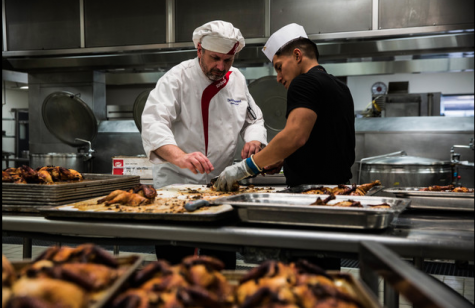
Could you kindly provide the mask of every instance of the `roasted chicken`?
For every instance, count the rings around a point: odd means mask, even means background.
[[[9,183],[25,184],[27,183],[54,184],[55,182],[68,181],[75,181],[82,180],[83,178],[82,174],[73,169],[68,169],[63,167],[57,166],[50,166],[40,167],[35,170],[25,165],[18,168],[9,168],[2,171],[2,182]]]
[[[474,191],[474,189],[470,189],[465,187],[456,187],[453,185],[442,186],[434,185],[435,186],[431,186],[424,188],[420,189],[420,191],[424,191],[441,192],[452,192],[469,193],[473,193]]]
[[[138,194],[121,190],[115,190],[107,196],[98,200],[97,203],[100,204],[104,203],[105,207],[115,203],[120,204],[131,206],[137,206],[146,205],[152,203],[152,200],[144,197]]]
[[[354,184],[349,186],[343,184],[339,184],[338,186],[332,188],[323,186],[321,186],[309,189],[302,192],[304,194],[323,194],[346,195],[358,195],[365,196],[371,188],[381,185],[381,181],[377,180],[371,183],[359,185]]]
[[[109,287],[127,270],[123,267],[119,266],[118,261],[108,252],[98,246],[91,244],[86,244],[75,247],[60,247],[54,246],[47,249],[30,264],[18,271],[19,278],[15,280],[16,275],[6,257],[2,259],[3,296],[2,307],[15,308],[83,308],[88,307],[102,298]]]
[[[317,200],[313,203],[309,205],[329,206],[338,207],[357,207],[361,208],[365,207],[360,203],[362,202],[351,200],[346,200],[334,203],[328,204],[331,200],[335,200],[336,198],[334,194],[330,194],[328,197],[322,200],[319,196]],[[368,204],[367,206],[373,208],[390,208],[390,205],[386,203],[385,203],[373,205]]]
[[[137,194],[138,194],[143,197],[147,198],[148,199],[155,199],[157,195],[157,192],[153,186],[142,184],[138,184],[130,191]]]

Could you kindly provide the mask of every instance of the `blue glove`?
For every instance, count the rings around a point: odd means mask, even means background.
[[[232,187],[238,181],[257,174],[261,171],[258,167],[254,162],[252,156],[236,164],[228,167],[220,174],[218,178],[214,184],[214,188],[219,191],[232,191]]]

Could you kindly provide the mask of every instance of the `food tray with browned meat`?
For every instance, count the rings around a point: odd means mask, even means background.
[[[339,285],[347,290],[354,298],[358,300],[360,307],[371,308],[380,308],[382,307],[379,303],[378,299],[371,292],[367,286],[359,280],[352,275],[348,273],[344,273],[337,271],[327,271],[326,273]],[[239,281],[241,281],[247,274],[248,276],[248,271],[242,270],[226,270],[222,271],[223,275],[231,285],[239,285]]]
[[[28,211],[28,209],[37,206],[52,206],[71,203],[76,201],[88,199],[97,196],[101,196],[113,190],[120,189],[129,189],[140,183],[140,177],[128,175],[94,174],[84,173],[84,180],[72,182],[60,182],[49,185],[28,183],[27,184],[5,183],[2,182],[2,211]]]
[[[215,191],[205,185],[177,184],[173,184],[156,190],[157,195],[150,204],[143,204],[138,206],[121,204],[113,202],[102,203],[107,197],[99,197],[55,207],[48,207],[39,209],[40,214],[46,217],[65,218],[82,218],[123,220],[121,219],[148,220],[179,221],[202,222],[218,221],[233,216],[233,210],[232,206],[225,204],[212,204],[198,209],[192,212],[188,212],[184,207],[186,203],[198,200],[203,200],[212,201],[220,197],[238,194],[248,192],[272,192],[276,190],[272,187],[262,188],[240,187],[238,191],[232,192],[221,192]]]
[[[384,193],[392,194],[396,197],[403,198],[408,198],[412,201],[409,208],[414,209],[432,210],[455,211],[465,211],[474,212],[474,193],[472,188],[470,192],[437,191],[431,191],[423,190],[427,187],[396,187],[392,188],[387,188],[382,191]]]
[[[237,208],[240,219],[245,222],[272,224],[295,225],[318,227],[344,228],[351,229],[384,229],[403,211],[409,206],[412,200],[397,198],[337,195],[326,205],[311,205],[317,202],[315,195],[295,194],[256,194],[244,194],[220,198],[214,201],[223,204],[229,204]],[[330,195],[319,195],[318,198],[327,199]],[[336,203],[346,203],[342,206],[331,206]],[[352,206],[359,203],[359,207]]]
[[[64,307],[84,307],[97,308],[108,307],[112,298],[121,291],[134,273],[142,263],[143,257],[135,255],[116,257],[98,246],[91,244],[85,244],[77,247],[62,247],[52,246],[34,260],[9,262],[4,256],[2,262],[3,269],[7,265],[9,278],[7,282],[3,281],[4,301],[13,307],[44,307],[47,303]]]
[[[347,185],[343,184],[339,185],[313,184],[304,184],[288,188],[284,190],[279,191],[279,193],[295,193],[318,194],[324,194],[326,190],[338,190],[344,194],[349,195],[353,193],[354,194],[370,196],[374,195],[384,189],[384,188],[379,181],[374,181],[376,182],[366,184],[358,185],[355,184],[351,185]]]

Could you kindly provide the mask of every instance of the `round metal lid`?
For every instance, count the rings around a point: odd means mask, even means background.
[[[282,85],[276,82],[276,76],[266,76],[252,82],[249,86],[249,91],[256,103],[260,108],[263,114],[266,129],[276,132],[280,132],[285,127],[286,123],[287,99],[287,89]]]
[[[69,145],[77,147],[85,145],[85,143],[74,139],[78,138],[91,141],[96,137],[98,129],[98,124],[93,112],[87,104],[76,95],[65,91],[55,92],[47,96],[44,101],[42,107],[42,115],[44,123],[50,132],[61,141]]]
[[[151,90],[146,90],[139,94],[134,103],[133,108],[133,115],[134,121],[136,125],[140,132],[141,132],[141,117],[147,100],[150,93],[153,89],[149,89]]]
[[[452,164],[447,161],[447,162],[434,159],[420,157],[408,156],[394,156],[392,157],[387,157],[370,160],[362,163],[365,164],[374,165],[426,165],[424,166],[431,165],[441,165]]]

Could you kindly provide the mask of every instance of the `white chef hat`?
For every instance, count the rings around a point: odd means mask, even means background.
[[[308,38],[307,34],[302,26],[294,23],[288,25],[283,27],[271,35],[271,36],[262,50],[264,54],[268,57],[271,62],[273,61],[273,58],[279,49],[291,42],[299,38]]]
[[[245,40],[239,29],[234,27],[231,23],[219,20],[215,21],[209,22],[195,29],[193,33],[193,41],[197,49],[199,42],[204,49],[219,53],[233,55],[240,51],[245,45]]]

